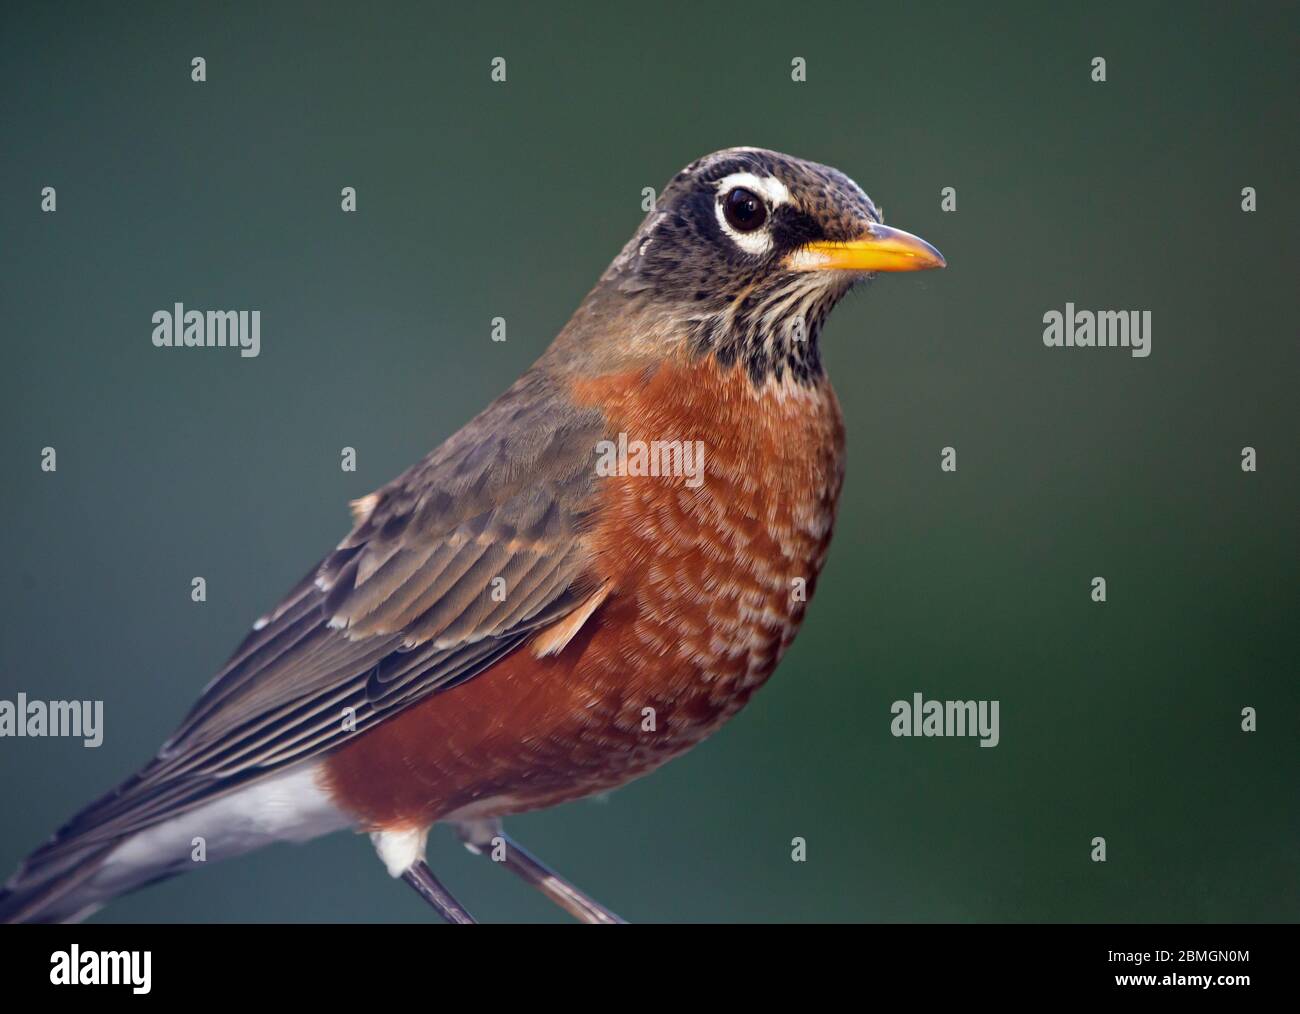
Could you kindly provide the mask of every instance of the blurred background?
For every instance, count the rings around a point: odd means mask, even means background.
[[[842,168],[884,206],[887,221],[931,240],[949,259],[948,271],[882,278],[838,308],[821,338],[848,424],[850,462],[835,544],[805,628],[770,684],[739,717],[695,751],[614,795],[512,820],[516,837],[630,921],[1289,921],[1299,917],[1297,440],[1295,4],[1147,4],[658,4],[551,11],[527,4],[276,4],[72,6],[9,2],[0,10],[0,298],[3,302],[0,698],[103,699],[106,740],[0,739],[0,875],[78,808],[149,758],[255,619],[348,530],[347,501],[384,483],[455,430],[534,361],[642,218],[641,195],[705,152],[736,144],[771,147]],[[346,834],[220,864],[118,901],[97,920],[432,920],[426,905],[387,877],[365,839]],[[563,921],[559,909],[435,831],[430,864],[481,920]],[[262,354],[153,348],[151,314],[173,304],[262,310]],[[1041,315],[1070,301],[1085,309],[1151,309],[1154,351],[1045,349]],[[1001,744],[890,736],[890,703],[924,696],[1001,701]],[[208,579],[207,603],[190,602],[192,576]],[[357,472],[339,470],[341,447],[358,448]],[[39,210],[43,186],[57,187],[57,213]],[[1106,837],[1108,862],[1089,861],[1093,836]],[[357,188],[358,212],[340,211],[342,187]],[[57,473],[39,470],[45,445],[58,449]],[[1258,472],[1241,472],[1244,445],[1258,449]],[[1088,596],[1095,575],[1109,582],[1104,606]],[[508,319],[508,342],[489,340],[495,316]],[[946,445],[959,454],[955,475],[938,468]],[[190,81],[192,57],[207,59],[207,82]],[[1258,709],[1258,732],[1240,731],[1245,706]],[[1257,188],[1258,212],[1240,210],[1244,186]],[[1092,57],[1107,59],[1107,82],[1090,80]],[[495,56],[507,58],[506,84],[488,76]],[[791,862],[793,837],[807,839],[807,862]],[[792,58],[807,60],[807,82],[791,82]],[[956,188],[957,211],[941,211],[941,188]]]

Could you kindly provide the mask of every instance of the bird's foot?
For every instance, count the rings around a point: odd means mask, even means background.
[[[477,855],[487,855],[495,862],[501,863],[526,882],[539,890],[550,900],[582,922],[596,924],[625,924],[624,920],[560,876],[505,834],[499,820],[477,820],[457,823],[457,832],[467,849]]]

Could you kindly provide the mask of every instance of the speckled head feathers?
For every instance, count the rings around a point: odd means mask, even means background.
[[[614,369],[674,352],[714,358],[725,367],[742,366],[758,388],[772,380],[813,386],[822,380],[817,336],[831,309],[856,283],[878,271],[905,271],[944,266],[943,255],[919,238],[884,225],[879,209],[856,183],[837,169],[763,149],[734,148],[716,152],[688,165],[669,181],[653,208],[562,333],[547,360],[574,368]]]

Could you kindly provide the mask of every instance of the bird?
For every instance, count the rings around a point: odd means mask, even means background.
[[[427,865],[426,842],[433,825],[450,824],[469,851],[490,856],[581,922],[623,921],[506,834],[503,818],[614,790],[681,754],[730,719],[768,679],[798,631],[828,552],[844,475],[845,425],[818,348],[827,314],[855,285],[878,274],[946,267],[937,248],[889,225],[863,189],[838,169],[762,148],[722,149],[688,164],[666,184],[641,224],[537,362],[472,420],[398,478],[352,502],[352,529],[273,609],[263,614],[154,758],[115,789],[80,811],[25,860],[0,893],[0,921],[77,922],[121,895],[212,861],[346,829],[368,835],[388,873],[412,886],[446,923],[475,921]]]

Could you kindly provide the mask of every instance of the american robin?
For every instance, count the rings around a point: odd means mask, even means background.
[[[654,769],[709,735],[765,682],[796,634],[828,549],[843,473],[843,420],[817,350],[827,313],[854,284],[876,272],[944,267],[939,251],[915,236],[884,226],[878,208],[850,178],[832,168],[752,147],[707,155],[679,172],[544,355],[512,387],[428,456],[384,487],[353,502],[353,530],[252,630],[151,763],[78,814],[26,860],[0,897],[0,916],[10,921],[79,919],[119,894],[193,867],[194,839],[202,838],[208,861],[348,827],[367,831],[389,872],[408,881],[450,922],[472,921],[423,861],[427,832],[436,821],[454,823],[471,851],[488,851],[581,920],[612,923],[618,919],[505,836],[499,818],[609,790]]]

